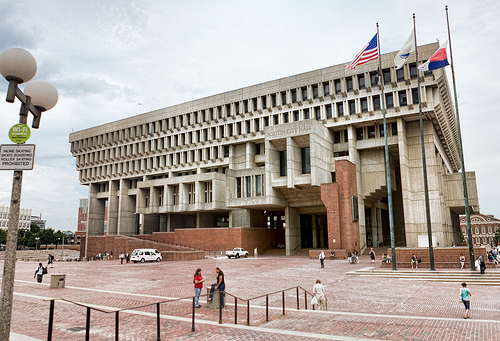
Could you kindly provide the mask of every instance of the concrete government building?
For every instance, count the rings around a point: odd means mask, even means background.
[[[253,243],[259,243],[259,248],[284,247],[288,256],[302,248],[361,249],[377,244],[390,245],[390,235],[384,149],[384,133],[388,137],[396,246],[427,246],[427,237],[417,83],[417,76],[421,78],[421,101],[424,118],[424,134],[433,240],[435,245],[448,246],[460,239],[460,214],[465,213],[460,168],[457,126],[450,88],[444,68],[424,73],[417,70],[414,60],[398,70],[394,69],[395,52],[382,55],[382,78],[377,77],[378,61],[369,62],[353,70],[337,65],[215,95],[71,133],[69,138],[81,185],[89,185],[87,228],[88,236],[103,235],[106,212],[107,235],[155,235],[159,233],[176,233],[182,244],[220,251],[227,245],[253,248]],[[479,210],[475,172],[467,172],[469,201],[473,213]],[[419,47],[420,64],[434,53],[439,44],[435,43]],[[382,86],[383,82],[387,114],[387,131],[383,130],[381,103]],[[235,230],[241,231],[239,239],[225,240]]]

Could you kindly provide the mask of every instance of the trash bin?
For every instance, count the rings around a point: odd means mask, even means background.
[[[51,281],[50,286],[51,290],[53,287],[54,289],[63,288],[65,287],[65,274],[52,274],[51,277]]]

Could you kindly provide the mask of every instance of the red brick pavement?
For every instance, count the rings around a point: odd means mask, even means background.
[[[321,269],[317,260],[304,257],[264,257],[243,259],[209,258],[200,261],[170,262],[120,265],[119,260],[95,262],[58,262],[49,273],[66,273],[66,289],[49,289],[50,276],[46,276],[42,285],[32,278],[37,263],[18,261],[16,268],[16,277],[12,324],[12,332],[46,340],[48,323],[49,303],[42,298],[63,298],[97,306],[109,310],[193,296],[192,279],[196,267],[202,267],[206,287],[215,280],[215,267],[220,267],[226,275],[226,291],[244,299],[300,285],[310,291],[318,277],[325,285],[329,300],[327,312],[304,310],[303,292],[300,297],[301,310],[296,310],[296,294],[294,290],[285,292],[286,314],[281,316],[281,294],[270,296],[270,321],[265,323],[265,311],[261,306],[265,299],[251,302],[250,326],[246,326],[246,304],[238,301],[238,325],[234,325],[234,299],[229,298],[223,313],[223,324],[218,324],[218,311],[204,307],[196,310],[196,332],[191,332],[191,299],[162,304],[161,340],[323,340],[494,340],[500,333],[500,286],[469,286],[472,292],[471,320],[463,320],[463,305],[458,301],[459,284],[419,281],[407,281],[391,278],[364,277],[346,274],[350,270],[373,266],[365,255],[361,257],[360,264],[352,265],[343,260],[326,260],[325,268]],[[85,340],[85,308],[56,301],[53,340]],[[140,309],[132,313],[120,312],[120,340],[156,340],[156,312],[154,307]],[[91,311],[91,340],[114,340],[114,315]],[[200,302],[205,307],[205,298]]]

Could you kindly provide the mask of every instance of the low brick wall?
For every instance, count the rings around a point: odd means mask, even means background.
[[[433,247],[434,265],[435,268],[460,268],[460,254],[464,255],[466,260],[464,268],[470,268],[469,247]],[[396,248],[396,268],[411,268],[410,259],[414,253],[421,262],[418,267],[426,268],[430,267],[429,248]],[[486,253],[486,247],[474,247],[474,254],[476,258],[480,255]],[[382,263],[382,267],[392,267],[392,265]],[[392,254],[392,250],[388,247],[387,254]],[[494,264],[489,265],[487,261],[487,267],[494,267]]]
[[[335,249],[335,255],[334,259],[345,259],[346,251],[347,250],[341,249]],[[319,255],[321,251],[321,249],[311,249],[313,250],[309,250],[309,258],[312,259],[319,259]],[[328,250],[324,249],[325,257],[325,259],[330,259],[331,253],[332,250]]]
[[[205,257],[205,252],[203,251],[162,251],[161,253],[163,261],[184,261],[191,260],[204,259]]]

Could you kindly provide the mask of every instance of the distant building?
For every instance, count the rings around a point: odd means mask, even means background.
[[[78,213],[77,232],[85,232],[87,227],[88,217],[88,199],[86,198],[82,198],[84,199],[80,199],[80,203]],[[107,228],[107,204],[105,205],[104,224],[104,234],[106,234]]]
[[[32,210],[30,209],[20,209],[19,216],[19,226],[17,226],[21,229],[28,229],[30,228],[31,220],[32,216],[31,215]],[[0,206],[0,228],[6,230],[7,230],[8,226],[9,216],[10,210],[10,206]]]
[[[478,213],[470,215],[471,225],[472,240],[474,245],[483,245],[490,244],[494,241],[495,233],[500,227],[500,219],[495,218],[493,215],[487,215]],[[463,236],[468,244],[468,237],[466,220],[466,216],[460,216],[460,224]]]
[[[31,223],[34,223],[40,227],[40,229],[44,230],[46,226],[45,227],[46,222],[47,221],[42,219],[42,214],[39,215],[41,216],[31,216]]]

